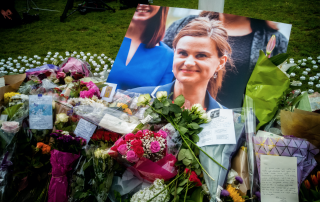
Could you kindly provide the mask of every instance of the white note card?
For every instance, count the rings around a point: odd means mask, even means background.
[[[86,139],[87,143],[88,143],[95,130],[97,126],[96,125],[89,122],[83,119],[80,119],[74,132],[76,135],[81,137],[85,139]]]
[[[108,86],[103,87],[101,93],[101,95],[102,99],[108,102],[112,102],[112,100],[116,90],[117,84],[111,83],[104,83],[108,85]]]
[[[204,128],[203,129],[198,135],[199,137],[199,141],[196,145],[201,146],[223,144],[236,144],[235,130],[234,128],[233,111],[230,109],[214,109],[207,112],[207,115],[211,117],[212,120],[208,123],[200,125]]]
[[[29,95],[29,121],[30,129],[52,129],[53,127],[52,105],[52,96],[45,96],[40,94],[38,95]]]
[[[261,194],[261,201],[264,202],[299,202],[298,190],[297,181],[297,158],[295,157],[274,156],[266,155],[261,155],[260,173],[261,185],[260,184]]]

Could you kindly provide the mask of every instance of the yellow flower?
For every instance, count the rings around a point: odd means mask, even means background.
[[[128,108],[128,105],[123,103],[117,103],[117,107],[122,107],[122,109],[124,109]]]
[[[73,80],[74,79],[70,76],[68,76],[64,78],[65,83],[68,84],[72,82]]]
[[[230,196],[233,200],[235,202],[245,202],[245,201],[235,188],[231,186],[233,185],[229,184],[226,189],[230,194]]]
[[[9,103],[11,96],[12,98],[15,94],[16,95],[21,93],[11,92],[7,92],[9,93],[5,93],[4,96],[4,100],[5,104]]]
[[[68,122],[68,118],[70,118],[66,115],[68,114],[62,113],[56,115],[56,120],[55,124],[57,124],[61,122]]]
[[[123,112],[128,113],[126,114],[132,115],[132,111],[128,108],[126,108],[126,110],[125,108]]]

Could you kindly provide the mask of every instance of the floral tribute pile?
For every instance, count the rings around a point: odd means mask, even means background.
[[[102,99],[105,82],[114,61],[104,55],[65,52],[65,57],[57,53],[52,57],[50,52],[41,63],[38,55],[33,58],[21,57],[16,61],[29,67],[10,72],[24,78],[19,87],[15,86],[4,92],[2,96],[0,140],[0,201],[75,202],[110,202],[147,202],[156,201],[193,202],[221,201],[228,202],[260,201],[259,179],[254,177],[257,172],[255,162],[251,139],[255,134],[247,132],[260,128],[277,134],[274,138],[285,139],[283,112],[293,112],[297,108],[302,110],[317,108],[316,99],[318,88],[319,71],[316,60],[308,59],[298,60],[297,64],[285,54],[269,57],[274,45],[274,36],[268,46],[266,55],[261,50],[259,62],[267,61],[271,68],[276,68],[287,86],[280,85],[278,94],[271,95],[265,100],[266,88],[274,85],[266,84],[257,77],[251,77],[247,89],[255,88],[257,83],[261,91],[247,91],[245,96],[250,96],[258,108],[251,109],[247,102],[242,112],[233,109],[233,118],[237,144],[230,146],[228,150],[216,145],[199,146],[199,141],[208,126],[216,121],[211,113],[206,111],[201,104],[190,105],[182,94],[172,99],[170,92],[158,91],[153,99],[149,94],[141,94],[118,90],[110,103]],[[53,127],[48,129],[33,129],[28,111],[32,96],[37,95],[39,100],[42,96],[50,96],[52,102],[46,104],[52,107],[52,114],[48,115]],[[319,189],[320,171],[311,158],[309,170],[305,169],[299,196],[302,201],[320,201]],[[256,74],[269,75],[269,82],[277,82],[277,78],[270,77],[269,70],[263,69]],[[255,117],[248,118],[248,109],[254,110]],[[315,110],[309,110],[309,115],[316,120]],[[9,71],[0,68],[0,74],[7,75]],[[255,69],[261,70],[262,64],[257,63]],[[309,152],[316,149],[310,145]],[[85,134],[78,130],[81,126]],[[6,61],[11,64],[12,58]],[[0,66],[6,62],[1,60]],[[257,117],[259,126],[255,121]]]

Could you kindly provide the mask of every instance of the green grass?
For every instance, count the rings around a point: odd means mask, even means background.
[[[66,4],[66,0],[34,0],[40,8],[54,9],[61,11],[60,13],[56,12],[39,11],[40,21],[18,27],[11,29],[4,29],[0,30],[0,41],[1,47],[0,54],[0,58],[16,57],[20,55],[24,55],[31,56],[35,54],[43,57],[48,52],[80,51],[96,53],[104,53],[108,56],[115,58],[133,14],[134,8],[123,10],[119,10],[119,2],[115,1],[107,3],[118,10],[114,13],[112,11],[98,12],[91,12],[82,16],[78,11],[66,19],[64,23],[60,22],[60,17]],[[320,50],[319,45],[320,37],[320,6],[319,1],[301,0],[292,0],[288,2],[275,0],[264,1],[252,0],[248,1],[238,0],[225,0],[225,13],[229,13],[256,18],[289,23],[293,25],[288,49],[289,56],[299,59],[308,56],[320,56]],[[164,6],[191,8],[197,8],[198,0],[154,0],[154,4]],[[25,0],[16,0],[16,9],[21,12],[25,9]],[[74,6],[83,1],[75,0]],[[31,13],[37,13],[37,11],[31,11]]]
[[[34,0],[40,8],[54,9],[62,12],[34,11],[30,13],[39,13],[40,17],[39,21],[23,25],[19,27],[10,29],[0,29],[0,42],[1,46],[0,55],[0,59],[6,59],[10,57],[38,55],[45,58],[47,51],[55,52],[76,51],[90,52],[99,54],[103,53],[112,58],[115,59],[120,46],[134,12],[134,8],[124,10],[120,10],[120,5],[118,1],[109,0],[108,4],[116,9],[115,14],[111,11],[97,12],[92,12],[82,15],[78,12],[76,12],[65,20],[65,22],[60,22],[60,17],[65,7],[67,0]],[[315,1],[307,0],[295,0],[285,1],[271,0],[267,1],[255,0],[225,0],[225,7],[224,12],[239,15],[260,19],[265,19],[292,24],[292,29],[288,49],[289,56],[296,59],[301,59],[310,56],[314,58],[320,55],[319,40],[320,42],[320,4],[319,0]],[[196,9],[198,6],[198,0],[154,0],[155,5],[190,8]],[[25,8],[25,4],[26,0],[16,0],[16,8],[21,14]],[[74,6],[81,3],[81,0],[75,0]]]

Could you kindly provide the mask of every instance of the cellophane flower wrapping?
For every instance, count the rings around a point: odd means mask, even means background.
[[[122,111],[128,114],[128,115],[132,115],[136,114],[136,113],[140,107],[137,106],[138,101],[139,93],[130,92],[121,90],[118,89],[115,95],[114,95],[112,103],[110,103],[109,107],[117,110]]]
[[[254,147],[257,164],[259,175],[260,178],[260,155],[271,155],[280,156],[297,157],[297,164],[298,188],[302,181],[306,179],[310,172],[314,169],[317,164],[316,160],[314,158],[315,155],[319,153],[319,149],[306,140],[298,138],[286,136],[280,138],[258,137],[257,136],[253,138],[254,143]]]
[[[94,103],[90,105],[82,105],[74,107],[73,109],[76,114],[110,131],[115,132],[121,134],[125,134],[129,133],[134,130],[139,123],[139,119],[133,116],[129,116],[128,114],[118,110],[113,109],[106,107],[101,104],[97,103]]]
[[[69,57],[60,64],[60,70],[66,73],[71,72],[72,76],[73,75],[77,73],[80,73],[84,75],[85,75],[85,77],[91,76],[91,71],[90,73],[91,68],[89,64],[89,63],[80,59],[72,58],[74,57]]]
[[[228,144],[212,145],[202,146],[201,149],[203,150],[210,156],[223,166],[228,169],[228,170],[223,169],[223,168],[211,160],[207,155],[200,151],[200,156],[199,154],[200,162],[206,171],[207,170],[210,176],[213,177],[214,181],[210,179],[208,175],[204,172],[204,178],[210,193],[211,197],[210,202],[214,202],[216,197],[217,190],[218,185],[219,186],[223,187],[226,183],[228,171],[231,167],[231,160],[245,140],[245,123],[242,119],[241,113],[241,109],[233,109],[234,120],[234,124],[236,140],[237,144]],[[201,127],[207,127],[209,124],[202,124]]]
[[[176,156],[175,158],[176,153],[170,153],[167,151],[175,151],[173,150],[167,150],[167,141],[171,138],[165,130],[159,130],[158,132],[154,132],[149,130],[139,130],[136,134],[130,133],[124,136],[118,140],[115,144],[109,151],[109,155],[121,162],[137,177],[142,180],[146,180],[153,183],[155,179],[159,179],[168,180],[177,175],[177,171],[174,165],[177,161]]]
[[[111,187],[114,174],[113,168],[114,160],[114,159],[109,156],[106,149],[101,149],[99,148],[95,150],[93,158],[93,166],[95,174],[95,176],[92,183],[92,186],[94,190],[96,199],[99,202],[105,202],[107,199],[109,191]]]
[[[49,187],[48,196],[48,202],[67,202],[68,200],[67,191],[68,187],[68,183],[67,174],[71,169],[72,171],[72,166],[74,163],[80,156],[79,154],[75,154],[59,151],[55,149],[51,151],[51,155],[50,162],[52,166],[52,176]]]

